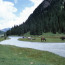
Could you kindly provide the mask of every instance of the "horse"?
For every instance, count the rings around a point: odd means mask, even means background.
[[[43,37],[41,39],[41,43],[43,39],[44,42],[45,41],[47,40]]]
[[[64,40],[65,38],[65,37],[60,37],[60,39]]]

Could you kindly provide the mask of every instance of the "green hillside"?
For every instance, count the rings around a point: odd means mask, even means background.
[[[44,31],[44,33],[48,32],[52,32],[52,33],[56,34],[56,32],[61,33],[65,33],[65,4],[64,0],[44,0],[34,11],[29,17],[26,21],[26,22],[18,26],[14,26],[11,30],[7,31],[7,35],[22,35],[28,32],[30,32],[31,35],[41,35]]]

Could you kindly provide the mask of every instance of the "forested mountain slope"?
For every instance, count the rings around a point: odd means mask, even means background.
[[[14,26],[11,30],[7,31],[7,35],[21,35],[22,34],[23,35],[25,33],[30,32],[31,35],[40,35],[44,32],[51,32],[55,34],[57,32],[61,33],[65,33],[65,4],[64,0],[44,0],[34,11],[29,17],[26,21],[26,22],[18,26]]]

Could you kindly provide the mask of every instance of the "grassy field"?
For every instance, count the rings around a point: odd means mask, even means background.
[[[13,46],[0,45],[0,65],[65,65],[65,58],[59,56],[49,52],[45,51],[41,51],[32,49],[24,48],[20,48]]]
[[[42,41],[43,42],[54,43],[61,43],[59,42],[64,43],[65,41],[65,40],[62,40],[58,38],[46,38],[46,41]],[[35,42],[41,42],[41,40],[42,39],[37,37],[35,40],[32,40],[25,38],[24,39],[20,38],[17,40],[24,41]]]
[[[0,42],[4,40],[9,39],[11,39],[7,37],[6,39],[4,37],[0,37]]]
[[[46,38],[46,42],[65,42],[65,40],[61,40],[60,37],[63,37],[61,36],[65,37],[65,34],[61,34],[57,33],[56,34],[50,33],[43,33],[42,35],[36,36],[38,35],[32,36],[34,35],[29,35],[29,33],[27,33],[23,36],[27,37],[31,37],[35,39],[36,40],[31,40],[26,38],[22,39],[23,38],[18,39],[21,41],[25,41],[36,42],[41,42],[41,37],[45,37]],[[43,42],[45,42],[44,40]]]
[[[4,37],[0,37],[0,41],[6,40],[4,38]]]

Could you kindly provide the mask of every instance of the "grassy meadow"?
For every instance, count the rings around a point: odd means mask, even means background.
[[[56,42],[54,43],[58,42],[57,43],[61,42],[65,42],[65,40],[61,40],[60,37],[63,37],[61,36],[65,37],[65,34],[61,34],[57,33],[55,34],[48,32],[50,33],[44,33],[41,35],[34,35],[36,36],[32,35],[31,35],[28,33],[25,34],[24,37],[31,37],[36,40],[32,40],[25,38],[22,39],[22,38],[17,39],[21,41],[25,41],[36,42],[41,42],[41,37],[45,37],[46,39],[47,40],[42,42],[54,42],[52,43]]]
[[[2,38],[0,35],[0,42],[7,39],[11,39],[7,37],[5,39],[4,35]]]
[[[45,51],[41,51],[27,48],[20,48],[13,46],[0,45],[0,65],[65,65],[65,58],[59,56],[49,52]]]
[[[0,42],[4,40],[5,40],[4,37],[0,37]]]

